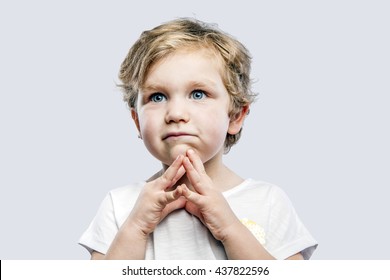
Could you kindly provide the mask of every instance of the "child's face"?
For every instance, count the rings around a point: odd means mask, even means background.
[[[210,52],[204,49],[195,51],[181,50],[173,53],[153,65],[147,76],[143,87],[138,96],[137,110],[132,112],[133,117],[145,144],[150,153],[166,165],[170,165],[178,155],[183,154],[190,148],[196,151],[204,163],[218,155],[222,155],[225,139],[227,132],[234,134],[238,132],[239,128],[231,123],[228,113],[230,99],[222,80],[220,73],[220,64]]]

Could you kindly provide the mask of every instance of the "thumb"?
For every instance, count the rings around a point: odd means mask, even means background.
[[[161,219],[160,222],[162,220],[171,213],[176,210],[184,208],[186,204],[187,200],[182,196],[170,203],[168,203],[162,211],[161,215]]]
[[[187,202],[185,206],[186,211],[200,219],[202,222],[203,224],[203,216],[201,212],[198,204],[201,199],[201,195],[188,189],[188,187],[187,186],[183,184],[182,186],[183,188],[183,196],[186,198]]]
[[[198,207],[200,207],[202,202],[202,195],[198,193],[195,191],[190,190],[184,183],[183,185],[181,185],[183,189],[182,190],[182,195],[190,202]]]

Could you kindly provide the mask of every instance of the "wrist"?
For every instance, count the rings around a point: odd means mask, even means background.
[[[225,249],[228,259],[274,259],[265,249],[261,244],[254,236],[245,225],[239,221],[230,227],[224,239],[221,241]]]
[[[147,240],[147,239],[149,235],[153,230],[145,224],[142,220],[134,218],[130,216],[128,218],[123,225],[121,229],[122,230],[126,232],[126,235],[131,234],[129,235],[133,236],[138,239],[143,240]]]
[[[149,235],[144,232],[140,227],[128,218],[120,228],[109,248],[106,255],[106,259],[140,259],[140,260],[145,258],[146,247],[147,241]]]
[[[220,233],[220,238],[218,238],[223,244],[228,243],[233,239],[237,238],[236,237],[242,229],[243,226],[241,222],[237,219],[224,228],[223,232]]]

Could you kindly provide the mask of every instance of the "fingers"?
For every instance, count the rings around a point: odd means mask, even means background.
[[[203,163],[200,157],[191,149],[190,148],[187,152],[187,155],[190,161],[195,169],[195,170],[201,174],[205,174],[206,173],[204,167]]]
[[[172,203],[167,204],[165,208],[162,211],[161,216],[161,220],[163,219],[172,212],[176,210],[181,209],[185,206],[187,201],[185,197],[181,196],[177,200],[170,202]]]
[[[178,171],[172,181],[173,182],[172,185],[176,184],[179,179],[186,173],[185,168],[181,165]]]
[[[206,173],[202,162],[199,156],[192,150],[188,150],[187,155],[189,156],[183,159],[183,165],[185,169],[187,176],[187,177],[191,183],[191,184],[195,190],[201,194],[204,194],[206,190],[208,185],[210,185],[211,181],[211,180]]]
[[[186,211],[200,219],[201,222],[207,226],[204,222],[204,218],[202,214],[201,208],[204,208],[200,205],[202,204],[202,199],[201,195],[188,189],[187,185],[182,185],[183,189],[183,195],[186,200],[186,202],[185,207]]]
[[[162,176],[157,179],[158,180],[162,183],[158,185],[160,185],[162,189],[166,189],[172,186],[185,174],[185,170],[183,166],[183,161],[184,157],[183,155],[179,155],[171,165],[167,169],[163,174]]]
[[[202,197],[205,193],[204,191],[212,185],[211,180],[205,172],[203,164],[199,156],[191,149],[187,151],[186,156],[180,154],[171,165],[166,170],[163,175],[154,181],[153,182],[150,189],[152,192],[157,191],[155,199],[164,215],[171,212],[176,209],[185,207],[185,201],[189,201],[195,211],[196,208],[200,207],[204,200]],[[173,190],[169,189],[174,186],[184,174],[186,174],[191,186],[191,190],[185,185],[180,185]]]
[[[186,204],[187,203],[187,199],[183,196],[183,190],[185,186],[183,185],[177,187],[174,191],[167,192],[165,193],[166,197],[165,206],[163,210],[162,211],[161,220],[165,218],[167,215],[176,210],[179,209],[183,208]]]
[[[187,186],[183,184],[183,185],[179,186],[182,188],[182,195],[189,201],[196,205],[199,205],[202,198],[201,195],[196,192],[191,191]]]
[[[162,204],[166,205],[176,200],[182,196],[183,194],[183,188],[184,187],[180,186],[175,189],[176,190],[164,192],[163,202]]]
[[[184,174],[190,172],[190,176],[191,184],[200,187],[201,183],[201,176],[207,175],[204,168],[203,164],[199,156],[190,148],[187,152],[187,156],[179,155],[158,180],[159,180],[160,189],[164,189],[164,190],[168,189],[174,185]]]
[[[189,158],[185,158],[183,161],[183,165],[185,169],[187,176],[193,186],[195,187],[201,184],[201,177],[199,173],[194,167],[190,161]]]

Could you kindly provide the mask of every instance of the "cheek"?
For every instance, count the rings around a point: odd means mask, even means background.
[[[221,113],[217,114],[215,113],[211,115],[213,116],[206,118],[208,119],[203,120],[206,125],[207,133],[210,137],[211,138],[215,139],[215,141],[222,142],[220,141],[224,142],[228,130],[229,124],[229,119],[227,115],[228,114]]]
[[[160,126],[154,119],[149,116],[143,116],[145,117],[140,117],[140,122],[139,120],[140,128],[140,133],[142,137],[142,140],[145,146],[149,152],[153,155],[156,153],[156,144],[157,138],[155,137],[159,134],[156,133],[158,129]]]
[[[154,115],[147,112],[143,112],[139,114],[139,123],[140,129],[142,136],[145,136],[150,134],[154,132],[157,127],[159,127],[159,125],[157,121],[157,119]]]

